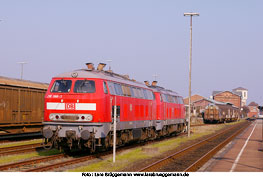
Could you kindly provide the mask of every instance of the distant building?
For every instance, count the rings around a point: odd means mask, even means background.
[[[259,113],[258,119],[259,118],[263,119],[263,110],[262,106],[260,106]]]
[[[226,103],[230,103],[239,108],[241,108],[241,93],[237,92],[225,91],[213,91],[212,96],[213,96],[213,100]]]
[[[194,95],[192,95],[191,98],[191,104],[196,101],[201,100],[199,99],[204,99],[204,97],[196,94]],[[189,104],[189,97],[185,98],[184,99],[184,104],[187,105]]]
[[[191,116],[197,116],[196,113],[195,108],[194,110],[193,103],[196,101],[198,101],[205,98],[205,97],[195,94],[196,95],[192,95],[191,98]],[[185,98],[184,98],[183,102],[184,100],[185,109],[185,113],[187,119],[189,115],[188,105],[189,107],[188,103],[189,105],[189,97]]]
[[[191,96],[191,116],[194,117],[203,117],[202,114],[204,111],[206,106],[210,104],[223,104],[222,102],[216,101],[212,99],[209,99],[199,95],[195,94],[196,95]],[[186,109],[186,115],[188,119],[188,103],[189,98],[187,97],[188,98],[184,98],[184,102]]]
[[[224,103],[210,99],[206,98],[204,98],[199,100],[198,100],[194,102],[193,103],[193,112],[194,116],[200,117],[204,117],[202,115],[206,107],[207,106],[211,104],[226,104]]]
[[[258,104],[254,102],[252,102],[248,105],[249,111],[247,118],[248,117],[249,118],[254,117],[258,118],[259,113]]]
[[[248,90],[242,87],[237,87],[239,88],[236,88],[232,90],[233,92],[241,94],[241,106],[245,106],[248,98]]]

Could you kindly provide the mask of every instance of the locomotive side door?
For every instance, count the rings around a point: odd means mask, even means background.
[[[111,120],[111,107],[112,99],[110,98],[109,89],[107,87],[106,81],[103,81],[103,88],[105,96],[104,101],[105,99],[104,104],[105,104],[104,108],[105,110],[104,109],[105,113],[104,111],[105,118],[105,122]]]
[[[165,117],[165,106],[163,97],[161,93],[160,94],[160,101],[159,105],[160,103],[159,108],[159,120],[163,120]]]

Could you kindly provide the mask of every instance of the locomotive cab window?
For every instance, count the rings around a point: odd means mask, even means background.
[[[109,89],[111,95],[116,95],[115,88],[114,87],[114,83],[108,81],[108,85]]]
[[[148,99],[152,100],[155,99],[154,95],[151,91],[147,90]]]
[[[103,83],[104,93],[107,94],[108,94],[108,91],[107,86],[105,80]]]
[[[174,101],[177,105],[179,103],[177,97],[175,96],[173,96],[174,100]]]
[[[94,93],[95,91],[95,82],[91,80],[78,80],[75,82],[74,91],[76,93]]]
[[[183,104],[183,100],[182,97],[178,97],[179,103],[179,104]]]
[[[130,88],[131,96],[131,97],[135,97],[134,90],[134,88],[130,87],[128,88]]]
[[[147,92],[144,88],[143,91],[144,99],[150,99],[150,97],[148,98]]]
[[[118,95],[122,96],[123,94],[122,88],[120,84],[116,83],[114,83],[114,87],[115,89],[116,95]]]
[[[71,87],[72,83],[72,81],[70,80],[65,80],[61,79],[63,80],[56,80],[53,85],[51,89],[51,92],[54,93],[66,93],[70,92]]]

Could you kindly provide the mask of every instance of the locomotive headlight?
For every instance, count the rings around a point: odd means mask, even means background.
[[[50,114],[49,117],[50,120],[55,120],[55,115],[54,114]]]
[[[93,117],[91,114],[87,114],[86,119],[88,121],[92,121]]]
[[[93,116],[90,114],[80,114],[78,117],[78,121],[92,121],[93,120]]]
[[[61,119],[61,115],[59,114],[50,114],[49,117],[50,120],[60,120]]]

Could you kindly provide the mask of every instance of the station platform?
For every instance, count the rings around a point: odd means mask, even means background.
[[[201,168],[197,172],[263,172],[263,145],[262,138],[263,133],[262,129],[263,123],[263,119],[258,119],[253,121],[249,127],[221,150]]]

